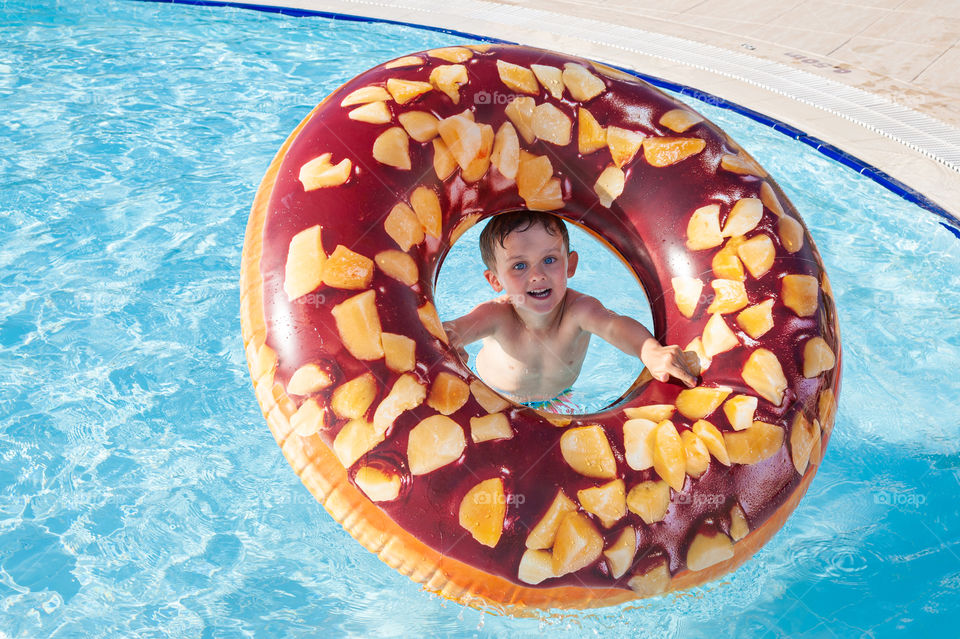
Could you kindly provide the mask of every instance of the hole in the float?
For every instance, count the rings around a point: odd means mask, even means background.
[[[613,251],[589,233],[566,220],[570,241],[570,248],[580,255],[575,275],[567,281],[569,288],[597,299],[611,311],[634,318],[653,332],[653,319],[649,301],[636,277]],[[480,222],[463,234],[445,256],[436,285],[435,303],[442,321],[449,321],[467,314],[480,304],[498,296],[484,277],[485,266],[480,256],[479,236],[489,219]],[[571,402],[583,413],[598,412],[609,406],[626,392],[644,368],[639,359],[626,354],[596,336],[592,336],[580,373],[572,387]],[[477,371],[476,360],[483,343],[476,342],[465,347],[469,357],[467,364],[473,372],[482,378]],[[483,380],[495,388],[491,380]]]

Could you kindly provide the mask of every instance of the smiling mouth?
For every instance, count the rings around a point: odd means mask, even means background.
[[[550,295],[552,289],[547,288],[545,289],[541,289],[530,291],[528,291],[528,294],[537,299],[544,299]]]

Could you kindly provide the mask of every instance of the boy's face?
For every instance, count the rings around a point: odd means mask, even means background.
[[[541,224],[533,224],[524,230],[511,232],[504,238],[503,245],[494,244],[495,270],[488,270],[483,274],[496,292],[507,292],[511,305],[539,314],[551,312],[563,299],[567,288],[567,279],[575,274],[578,257],[575,252],[567,253],[560,233],[550,234]]]

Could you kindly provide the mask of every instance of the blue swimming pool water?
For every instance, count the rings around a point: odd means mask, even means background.
[[[960,606],[960,521],[955,496],[960,490],[960,330],[960,243],[936,218],[808,148],[726,110],[696,103],[775,174],[809,223],[834,284],[843,332],[845,368],[838,423],[821,471],[787,526],[757,557],[732,576],[702,589],[627,607],[526,619],[499,618],[442,601],[388,568],[345,534],[315,503],[288,468],[262,419],[251,389],[240,340],[238,277],[242,237],[252,196],[276,148],[314,104],[348,77],[401,52],[460,42],[455,36],[397,26],[289,17],[232,9],[129,2],[71,3],[14,0],[0,4],[0,523],[0,637],[100,637],[534,636],[795,637],[924,636],[953,631]],[[590,262],[604,265],[603,251],[590,251]]]

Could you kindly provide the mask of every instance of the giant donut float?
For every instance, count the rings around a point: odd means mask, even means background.
[[[528,608],[594,607],[692,587],[734,570],[771,538],[799,503],[816,471],[832,428],[840,380],[840,344],[835,307],[821,259],[793,206],[753,158],[701,115],[632,76],[590,61],[521,46],[449,47],[408,55],[371,69],[341,86],[308,115],[278,151],[258,191],[246,231],[241,276],[243,337],[256,395],[281,451],[310,491],[348,532],[386,563],[435,592],[461,602],[516,613]],[[466,228],[495,213],[526,208],[553,211],[603,240],[635,273],[652,304],[656,337],[696,353],[702,372],[696,389],[641,378],[612,406],[602,413],[561,417],[513,404],[484,386],[449,347],[433,303],[434,284],[445,253]]]

